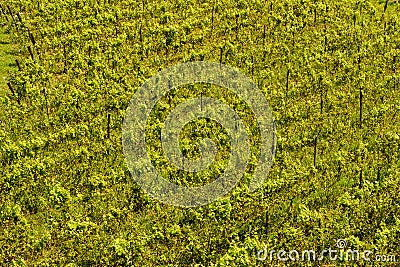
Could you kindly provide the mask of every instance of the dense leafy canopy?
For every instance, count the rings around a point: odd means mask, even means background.
[[[6,266],[251,266],[264,264],[257,260],[257,250],[267,247],[278,249],[326,249],[340,238],[346,239],[352,247],[384,254],[396,254],[400,245],[400,165],[399,161],[400,109],[400,4],[390,2],[384,13],[385,3],[365,0],[204,1],[64,0],[6,0],[1,2],[0,16],[5,28],[18,44],[20,69],[12,72],[8,95],[0,99],[0,262]],[[146,195],[132,179],[125,165],[121,145],[121,126],[126,108],[136,89],[149,77],[164,68],[178,63],[196,60],[220,62],[246,73],[262,90],[274,111],[277,131],[277,153],[273,167],[262,187],[254,193],[248,193],[248,181],[257,162],[259,135],[251,110],[234,95],[219,88],[194,85],[176,88],[158,104],[148,125],[148,148],[154,164],[174,182],[192,185],[206,183],[223,171],[230,149],[224,130],[212,120],[200,119],[188,125],[182,133],[181,148],[190,157],[197,158],[199,138],[209,137],[217,142],[219,154],[210,170],[195,177],[182,175],[178,170],[169,170],[162,153],[158,135],[163,118],[179,103],[200,93],[223,100],[234,108],[246,124],[252,147],[249,166],[239,186],[227,196],[207,206],[186,209],[164,205]],[[297,262],[285,262],[289,265],[298,266]]]

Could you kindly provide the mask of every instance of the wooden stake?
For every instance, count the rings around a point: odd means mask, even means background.
[[[320,112],[322,115],[323,109],[323,93],[321,89],[320,98]]]
[[[286,95],[288,93],[289,87],[289,83],[290,71],[288,68],[286,78]]]
[[[20,13],[17,13],[17,16],[21,24],[23,24],[22,17],[21,19]]]
[[[20,95],[15,92],[10,82],[7,82],[7,86],[8,86],[13,96],[17,96],[17,101],[20,106]]]
[[[266,25],[264,25],[263,28],[263,44],[265,44],[266,32]]]
[[[360,88],[359,95],[360,95],[359,98],[360,103],[359,104],[360,108],[359,117],[360,129],[362,126],[362,120],[363,106],[363,102],[362,104],[363,97],[362,88]]]
[[[211,30],[210,34],[211,36],[213,35],[214,23],[215,7],[215,2],[212,8],[211,24]]]
[[[236,18],[236,30],[235,28],[236,41],[238,39],[239,27],[239,16],[237,13]]]
[[[316,136],[314,140],[314,168],[316,168],[317,154],[317,147],[318,137],[320,133],[321,130],[320,129]]]
[[[107,117],[107,138],[110,139],[110,124],[111,116],[108,112]]]
[[[252,63],[251,61],[252,65],[251,66],[251,73],[253,78],[254,76],[254,56],[252,55],[251,59]]]
[[[63,72],[64,74],[67,73],[67,57],[66,50],[66,46],[67,45],[63,44],[63,51],[64,63],[64,67]]]
[[[43,93],[45,98],[46,112],[48,119],[49,117],[49,113],[48,102],[46,88],[43,88]]]
[[[317,144],[318,136],[316,136],[314,140],[314,168],[316,168],[317,154]]]
[[[18,59],[15,59],[15,61],[17,65],[19,71],[21,71],[21,67]]]
[[[314,25],[316,24],[317,16],[317,12],[315,7],[314,9]]]
[[[139,29],[140,43],[143,44],[143,37],[142,30],[142,26],[141,23]]]
[[[201,100],[201,113],[203,110],[203,89],[201,92],[201,98],[200,96]]]
[[[389,0],[386,0],[383,12],[381,19],[381,22],[384,18],[384,16],[386,12],[388,6]]]
[[[393,61],[393,71],[395,75],[393,76],[396,76],[396,68],[395,63],[396,65],[397,56],[394,56]],[[397,81],[395,77],[394,79],[394,90],[398,89],[397,88]]]
[[[11,92],[13,96],[15,96],[15,92],[13,88],[12,87],[11,83],[9,82],[7,82],[7,85]]]
[[[34,60],[34,56],[31,46],[28,46],[28,50],[30,54],[32,60]]]
[[[15,25],[15,20],[11,9],[10,6],[7,5],[7,8],[12,19]]]
[[[220,60],[220,65],[222,65],[223,52],[223,48],[221,46],[220,51],[220,59],[219,62]]]
[[[275,140],[276,136],[276,123],[277,122],[273,121],[273,125],[272,129],[273,133],[272,138],[272,145],[271,154],[274,155],[275,155],[275,150],[276,150],[275,146],[276,142]]]
[[[36,43],[36,42],[34,37],[32,33],[30,31],[29,33],[29,37],[33,45],[34,47]]]

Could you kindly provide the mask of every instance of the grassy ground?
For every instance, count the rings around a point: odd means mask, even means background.
[[[0,59],[1,57],[0,64],[0,97],[4,96],[8,92],[7,83],[9,72],[16,68],[15,58],[16,58],[15,54],[17,50],[16,44],[13,43],[11,39],[11,35],[7,34],[4,27],[0,27]]]

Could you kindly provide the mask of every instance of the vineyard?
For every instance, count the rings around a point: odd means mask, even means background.
[[[237,0],[189,1],[79,0],[0,0],[0,57],[0,257],[0,266],[340,266],[373,266],[367,262],[349,260],[306,262],[257,259],[258,251],[265,248],[289,251],[294,249],[319,251],[335,247],[338,239],[347,240],[347,247],[382,255],[396,255],[396,262],[400,261],[400,68],[400,2],[364,0]],[[261,187],[256,192],[249,192],[249,182],[255,171],[260,153],[260,131],[250,107],[232,91],[213,85],[193,84],[175,88],[157,103],[146,126],[146,147],[156,169],[171,182],[192,186],[208,183],[224,172],[232,149],[224,127],[212,120],[200,118],[186,125],[180,134],[182,154],[195,159],[199,157],[199,139],[208,138],[214,141],[218,150],[215,160],[207,170],[195,174],[174,168],[164,155],[160,135],[164,120],[180,103],[197,96],[216,98],[235,109],[249,135],[249,161],[242,178],[233,191],[211,204],[188,208],[167,205],[147,195],[134,180],[126,165],[122,145],[122,131],[125,112],[137,89],[149,78],[165,68],[191,61],[209,61],[233,67],[251,79],[263,93],[273,112],[276,130],[276,151],[273,165]],[[374,266],[400,266],[395,262],[376,262]]]

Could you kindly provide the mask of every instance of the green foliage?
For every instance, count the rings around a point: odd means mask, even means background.
[[[13,69],[9,79],[14,94],[4,85],[7,94],[0,97],[0,261],[4,266],[251,266],[266,264],[257,260],[257,251],[265,247],[277,249],[323,249],[334,246],[338,238],[346,239],[352,247],[384,254],[396,254],[400,245],[400,204],[398,195],[400,182],[399,109],[400,105],[399,76],[400,62],[399,3],[390,3],[382,17],[384,4],[373,1],[315,0],[253,1],[146,1],[6,0],[1,3],[0,21],[20,48],[19,59],[21,70]],[[136,184],[125,166],[121,143],[121,127],[126,108],[136,89],[148,78],[163,68],[183,62],[197,60],[220,62],[236,68],[250,77],[264,93],[274,112],[277,128],[277,152],[274,165],[262,187],[250,195],[247,188],[259,154],[259,129],[252,112],[244,102],[231,92],[214,86],[190,85],[174,89],[157,104],[147,124],[147,147],[155,167],[171,181],[188,185],[198,185],[214,180],[224,169],[231,150],[226,131],[215,121],[201,118],[186,125],[180,136],[180,148],[190,158],[199,157],[198,142],[207,136],[217,142],[218,153],[211,167],[197,176],[174,169],[164,156],[159,138],[163,120],[183,100],[200,95],[217,98],[233,108],[242,120],[248,133],[251,147],[250,160],[242,181],[230,194],[207,206],[185,209],[163,205],[146,195]],[[298,262],[287,262],[285,266],[299,266]],[[0,75],[8,64],[2,61]],[[284,266],[283,262],[272,262],[274,266]]]

